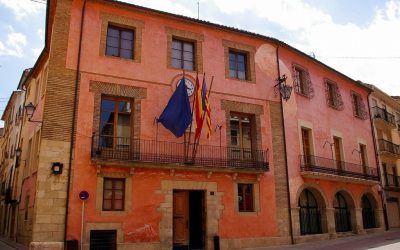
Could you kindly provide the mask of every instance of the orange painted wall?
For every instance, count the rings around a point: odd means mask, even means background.
[[[241,35],[181,21],[171,18],[123,9],[88,1],[84,27],[81,68],[76,144],[74,155],[72,185],[69,202],[68,239],[80,239],[81,203],[77,196],[81,190],[86,190],[91,194],[86,206],[86,222],[122,222],[126,241],[143,241],[147,242],[158,241],[160,214],[157,210],[164,197],[154,192],[160,189],[161,180],[192,180],[217,182],[219,192],[224,192],[223,200],[224,208],[219,225],[219,233],[222,238],[241,238],[277,236],[274,171],[273,154],[268,101],[279,101],[272,90],[277,74],[274,51],[275,47],[260,40]],[[89,90],[90,80],[147,88],[147,97],[142,100],[141,139],[155,139],[156,127],[152,121],[160,115],[172,93],[172,80],[181,70],[167,68],[166,62],[167,54],[167,36],[165,32],[166,27],[204,34],[203,51],[203,66],[209,85],[211,76],[214,76],[213,92],[210,98],[212,112],[213,128],[217,123],[225,126],[225,111],[221,110],[221,100],[228,100],[263,105],[264,113],[261,117],[262,149],[269,149],[270,171],[265,173],[260,179],[260,212],[253,216],[242,216],[234,211],[232,175],[214,173],[208,180],[205,172],[178,171],[173,178],[167,170],[155,170],[136,168],[132,178],[133,188],[132,208],[126,215],[116,216],[102,216],[95,210],[96,178],[96,166],[92,165],[90,158],[91,138],[94,126],[99,124],[93,124],[94,96]],[[99,56],[99,52],[101,25],[100,16],[102,12],[120,15],[144,21],[144,27],[142,35],[141,63],[135,63],[128,60]],[[256,57],[256,84],[225,79],[223,39],[251,45],[257,48]],[[81,9],[81,1],[73,1],[66,67],[72,69],[76,68]],[[130,233],[145,225],[150,225],[156,235],[151,235],[132,237]],[[158,140],[182,142],[183,138],[177,139],[160,125]],[[206,140],[204,130],[200,144],[219,145],[219,135],[215,134],[210,142]],[[238,174],[241,179],[251,178],[256,179],[255,175]],[[226,132],[222,129],[222,144],[226,146]],[[104,171],[129,171],[106,167]],[[190,76],[195,77],[194,72],[188,72]]]

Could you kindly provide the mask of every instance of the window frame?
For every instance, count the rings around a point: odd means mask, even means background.
[[[123,27],[110,23],[109,23],[107,27],[106,38],[105,55],[111,57],[116,57],[129,60],[134,60],[135,58],[135,41],[136,33],[134,28],[127,28]],[[131,58],[121,56],[121,50],[129,50],[127,49],[122,48],[122,40],[125,40],[130,41],[127,39],[123,39],[121,35],[122,33],[123,32],[131,32],[132,34],[132,38],[131,42],[132,42],[131,46],[132,46],[130,50],[132,54]],[[119,34],[118,39],[118,47],[112,46],[108,44],[109,32],[110,28],[111,29],[117,30]],[[108,54],[108,47],[116,48],[118,51],[118,55],[116,55]],[[117,37],[112,37],[115,38]]]
[[[304,67],[294,63],[292,65],[292,69],[293,85],[296,93],[302,96],[306,97],[310,99],[314,97],[314,91],[310,75],[307,69]],[[300,78],[300,74],[301,72],[301,76]]]
[[[241,51],[230,48],[228,51],[228,56],[229,78],[232,79],[243,81],[248,81],[249,79],[248,67],[249,63],[248,61],[249,56],[248,52],[244,51]],[[239,61],[238,57],[243,55],[244,59],[244,71],[240,71],[239,68]],[[231,69],[231,55],[234,55],[235,61],[234,60],[235,65],[235,69]],[[244,79],[239,78],[239,73],[240,73],[243,72],[244,74]],[[233,70],[234,72],[234,76],[231,75],[231,71]]]
[[[326,101],[328,106],[334,109],[341,111],[344,109],[344,105],[340,91],[339,87],[337,83],[331,80],[327,79],[325,79],[325,83]]]
[[[197,65],[196,61],[197,61],[196,51],[197,51],[196,47],[196,43],[195,41],[182,39],[178,37],[173,36],[172,39],[171,44],[172,42],[170,55],[171,59],[171,67],[177,69],[181,69],[191,71],[197,71]],[[184,56],[185,52],[189,52],[184,50],[185,44],[189,44],[193,47],[191,52],[192,56],[192,62],[191,60],[192,65],[192,69],[188,69],[183,66],[185,66],[184,62],[191,62],[186,60],[185,60]],[[179,42],[181,50],[179,50],[181,53],[181,57],[180,59],[176,58],[175,59],[173,55],[174,49],[175,51],[174,46],[173,47],[174,42]],[[181,67],[175,67],[173,63],[174,60],[180,60]]]
[[[120,113],[124,114],[128,114],[128,112],[119,112],[118,107],[120,102],[125,102],[130,103],[130,105],[131,109],[129,123],[130,121],[130,135],[127,139],[130,141],[133,140],[134,130],[134,99],[131,98],[119,97],[102,96],[100,102],[100,106],[99,133],[99,137],[101,138],[106,137],[110,137],[110,135],[103,135],[101,130],[102,124],[102,119],[101,119],[103,112],[112,112],[109,110],[104,111],[102,107],[102,104],[103,100],[112,101],[114,102],[114,112],[113,110],[114,115],[113,124],[112,122],[113,127],[112,142],[113,142],[111,147],[104,147],[107,148],[116,148],[118,145],[117,141],[119,137],[117,136],[118,118]],[[108,123],[106,124],[110,124],[112,123]]]
[[[104,177],[103,181],[102,206],[102,211],[125,211],[125,207],[126,189],[125,191],[126,183],[126,178],[118,178],[108,177]],[[115,192],[116,190],[118,191],[120,190],[115,188],[115,183],[119,181],[122,181],[122,188],[120,189],[121,191],[122,189],[122,199],[115,199]],[[120,209],[116,209],[114,204],[116,200],[121,200],[122,202],[122,208]],[[107,199],[104,198],[105,194],[105,190],[106,192],[107,190],[111,190],[112,194],[112,198],[111,199]],[[112,183],[112,189],[108,189],[106,190],[105,186],[106,181],[111,181]],[[110,200],[111,202],[111,208],[109,209],[107,209],[104,207],[105,203],[106,200]]]
[[[248,183],[239,183],[237,184],[238,192],[238,211],[241,212],[255,212],[255,208],[254,199],[255,201],[254,192],[254,184]],[[246,202],[249,198],[250,200],[249,207],[246,206],[247,202]],[[247,192],[250,188],[250,194],[247,194]],[[241,201],[243,205],[242,206],[241,208]],[[242,190],[243,191],[241,193],[240,190]],[[240,197],[242,197],[242,200],[241,199]]]
[[[351,96],[353,112],[354,117],[364,120],[366,120],[368,117],[367,111],[362,97],[359,93],[352,91],[351,92]]]

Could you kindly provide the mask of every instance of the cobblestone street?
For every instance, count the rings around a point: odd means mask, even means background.
[[[252,250],[289,250],[293,249],[300,250],[322,249],[327,250],[359,250],[364,249],[387,250],[396,250],[400,249],[400,229],[395,229],[397,230],[392,230],[381,233],[363,235],[359,236],[359,235],[342,238],[326,241],[319,241],[294,245],[276,247],[258,248]]]

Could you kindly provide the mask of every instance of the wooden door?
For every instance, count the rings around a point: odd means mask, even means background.
[[[173,196],[173,245],[189,245],[189,208],[188,198],[189,191],[174,191]]]
[[[335,137],[333,138],[334,142],[334,147],[335,155],[336,165],[337,169],[342,170],[343,170],[342,162],[341,149],[341,139],[337,137]]]
[[[387,205],[387,209],[389,225],[390,228],[396,228],[400,227],[400,219],[399,212],[400,214],[399,207],[399,206],[397,202],[388,202]]]

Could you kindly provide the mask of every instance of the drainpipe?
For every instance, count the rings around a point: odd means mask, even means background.
[[[378,178],[382,189],[380,195],[382,205],[384,214],[384,218],[385,226],[386,231],[390,230],[389,229],[388,223],[388,219],[385,199],[383,195],[384,189],[382,181],[381,173],[381,169],[380,164],[378,153],[376,142],[375,128],[373,124],[373,120],[372,117],[370,104],[369,99],[370,101],[370,96],[372,92],[370,91],[368,95],[367,101],[368,105],[368,110],[370,119],[371,131],[372,129],[373,142],[377,167]]]
[[[78,51],[77,59],[76,74],[75,80],[74,101],[73,111],[72,124],[70,141],[69,164],[68,173],[67,188],[66,203],[65,216],[64,239],[64,249],[66,249],[67,233],[68,220],[69,206],[70,188],[71,182],[71,174],[73,155],[74,144],[76,129],[76,118],[78,102],[77,98],[78,96],[78,91],[80,76],[80,71],[81,51],[82,47],[83,27],[86,8],[86,0],[84,0],[81,15],[80,33]]]
[[[286,137],[285,122],[283,110],[283,99],[281,94],[279,90],[279,92],[281,111],[282,126],[283,132],[284,152],[285,157],[286,177],[287,194],[288,204],[289,225],[289,228],[291,240],[291,244],[295,244],[293,234],[292,221],[291,202],[290,193],[289,176],[288,159],[287,154]],[[277,66],[278,78],[279,80],[281,73],[280,75],[279,56],[279,47],[280,45],[278,43],[276,50],[276,60]]]

